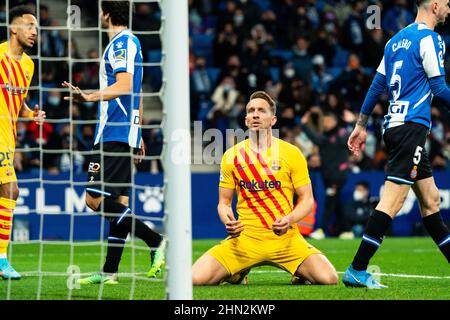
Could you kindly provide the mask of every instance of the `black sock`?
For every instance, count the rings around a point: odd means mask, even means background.
[[[104,216],[109,220],[110,224],[108,240],[108,245],[106,258],[103,270],[104,273],[117,273],[123,252],[126,238],[130,230],[123,226],[117,224],[117,220],[123,216],[129,214],[130,210],[124,205],[111,198],[105,198],[99,206],[97,210],[103,212]]]
[[[369,262],[381,244],[388,229],[392,221],[391,217],[385,213],[377,210],[376,209],[370,217],[368,222],[366,228],[362,241],[354,258],[352,265],[355,270],[366,270]]]
[[[108,238],[108,243],[107,254],[104,266],[103,267],[103,273],[117,273],[124,248],[126,238],[128,234],[128,230],[120,226],[117,226],[114,222],[110,222],[110,232]]]
[[[141,239],[146,243],[148,247],[153,248],[158,247],[162,240],[162,238],[160,234],[154,231],[143,222],[135,217],[127,216],[120,223],[120,225],[124,225],[135,236]],[[134,231],[133,228],[133,220],[134,222]]]
[[[422,218],[424,225],[429,234],[437,245],[446,258],[450,264],[450,233],[442,218],[440,211],[426,217]]]
[[[113,273],[117,272],[123,251],[125,240],[130,231],[133,235],[143,240],[150,248],[154,248],[158,247],[162,240],[161,235],[155,232],[139,219],[137,219],[131,215],[131,210],[122,204],[112,199],[106,198],[103,201],[103,208],[101,203],[98,209],[99,211],[103,211],[110,222],[110,234],[108,238],[108,250],[103,272],[108,273]],[[154,260],[151,254],[151,262]]]

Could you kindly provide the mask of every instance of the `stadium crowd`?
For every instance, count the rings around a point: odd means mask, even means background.
[[[249,95],[256,90],[266,90],[278,103],[278,128],[283,139],[299,146],[307,158],[310,170],[324,170],[336,175],[338,181],[345,172],[358,172],[364,170],[382,170],[387,161],[381,136],[383,119],[387,106],[387,95],[380,100],[371,117],[365,153],[360,157],[351,156],[346,147],[339,146],[351,129],[380,60],[387,40],[399,30],[414,20],[414,2],[403,0],[382,1],[344,0],[221,0],[189,0],[191,120],[201,121],[205,130],[213,127],[223,130],[227,128],[244,128],[243,115]],[[44,148],[43,167],[53,173],[68,171],[72,162],[76,172],[82,172],[87,162],[86,157],[77,151],[89,151],[93,143],[95,124],[76,124],[71,126],[68,120],[71,114],[73,120],[92,120],[97,118],[97,108],[93,103],[73,104],[71,111],[60,90],[43,91],[43,106],[49,120],[41,129],[33,123],[18,124],[18,147],[36,147],[41,144]],[[450,130],[448,113],[440,108],[436,100],[432,111],[433,125],[427,145],[433,167],[437,169],[448,169],[450,161]],[[51,30],[40,30],[41,57],[66,57],[68,53],[67,33]],[[161,13],[157,3],[136,3],[132,29],[137,30],[158,30],[160,23]],[[72,82],[84,88],[98,88],[98,62],[72,64]],[[60,83],[68,77],[68,64],[63,61],[54,62],[42,61],[42,86],[49,88],[58,88]],[[162,44],[157,36],[140,36],[145,62],[160,61]],[[41,166],[39,151],[16,153],[16,169],[20,172]],[[148,129],[143,132],[149,155],[159,154],[162,146],[161,130]],[[158,91],[161,85],[161,70],[157,66],[145,69],[145,85],[150,91]],[[91,1],[79,0],[71,2],[81,6],[88,25],[97,26],[97,4]],[[381,11],[380,28],[368,29],[365,23],[372,13],[366,9],[375,4]],[[97,59],[100,54],[97,47],[89,50],[86,56],[80,55],[76,39],[71,42],[71,57]],[[41,27],[55,25],[47,7],[42,4],[39,11]],[[162,169],[146,161],[139,165],[138,170],[156,172]],[[46,149],[70,149],[74,150],[72,161],[67,153],[45,153]],[[447,25],[437,30],[446,40],[450,35]],[[30,106],[38,101],[38,93],[30,92]],[[1,39],[7,38],[4,27],[0,32]],[[144,123],[153,123],[151,119],[145,118]],[[5,15],[0,15],[0,20],[5,21]],[[75,139],[70,139],[72,132]]]

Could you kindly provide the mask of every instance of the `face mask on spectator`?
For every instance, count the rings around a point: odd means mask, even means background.
[[[59,105],[61,100],[59,96],[49,96],[48,99],[48,103],[53,106],[57,106]]]
[[[285,69],[284,74],[286,77],[286,78],[290,79],[294,77],[295,73],[295,70],[292,68],[287,68],[289,69]]]
[[[236,15],[233,17],[235,25],[240,26],[241,26],[244,20],[244,16],[240,15]]]
[[[26,129],[21,129],[17,131],[17,135],[19,139],[20,140],[25,137],[26,133]]]
[[[364,192],[357,190],[355,190],[353,194],[353,197],[354,201],[363,201],[365,197],[365,196]]]
[[[223,87],[224,92],[229,92],[231,90],[231,86],[228,84],[224,84]]]
[[[85,102],[83,103],[85,107],[90,108],[93,106],[94,106],[95,102]]]

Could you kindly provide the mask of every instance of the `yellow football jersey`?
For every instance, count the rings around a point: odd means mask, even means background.
[[[300,150],[294,145],[274,137],[271,146],[263,153],[258,153],[252,150],[247,139],[237,144],[226,151],[222,159],[219,187],[235,189],[238,197],[236,208],[240,221],[244,224],[244,229],[248,231],[271,231],[272,223],[278,218],[288,214],[293,210],[293,196],[296,189],[307,184],[311,183],[306,161]]]
[[[8,46],[8,42],[4,42],[0,44],[0,86],[1,90],[0,97],[0,147],[4,150],[14,151],[16,142],[16,124],[22,104],[28,93],[28,89],[30,85],[34,70],[34,64],[31,58],[25,52],[18,61],[9,53]]]

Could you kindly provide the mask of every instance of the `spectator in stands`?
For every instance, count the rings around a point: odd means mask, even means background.
[[[245,95],[250,91],[249,85],[248,72],[244,69],[243,69],[241,65],[241,61],[239,55],[231,55],[228,59],[226,65],[223,65],[223,68],[218,78],[219,84],[225,77],[229,77],[233,78],[235,88],[240,88],[237,90]]]
[[[214,92],[212,98],[214,105],[210,111],[208,115],[208,119],[210,119],[214,127],[226,129],[228,124],[227,115],[235,105],[239,96],[239,91],[236,90],[236,84],[234,80],[231,76],[226,76],[217,87]],[[224,127],[223,125],[224,121],[226,123]]]
[[[207,62],[205,57],[201,56],[197,56],[195,59],[195,67],[193,71],[190,76],[191,90],[191,119],[198,119],[198,114],[200,109],[200,105],[205,102],[209,100],[210,94],[213,89],[213,84],[209,74],[206,68]]]
[[[352,197],[345,205],[345,217],[349,226],[352,231],[347,235],[346,239],[351,239],[354,237],[361,237],[364,231],[364,229],[371,214],[372,206],[369,196],[369,186],[368,182],[364,181],[358,181],[355,186]]]
[[[341,36],[342,44],[344,48],[361,56],[364,43],[366,29],[363,14],[365,6],[364,0],[350,0],[352,10],[351,13],[343,25]]]
[[[254,0],[239,0],[245,16],[247,21],[249,25],[253,25],[257,24],[260,20],[262,15],[261,9],[258,4],[256,4]]]
[[[312,59],[311,55],[309,53],[309,49],[310,43],[308,39],[304,36],[299,36],[296,41],[292,49],[294,56],[292,60],[296,73],[296,77],[304,81],[305,82],[309,82],[310,74],[313,68]]]
[[[214,56],[215,66],[220,67],[226,65],[227,60],[230,56],[239,54],[239,50],[238,35],[235,33],[233,23],[228,21],[224,26],[223,31],[220,31],[217,36],[214,45]]]
[[[346,101],[353,111],[358,110],[362,104],[369,85],[368,79],[360,63],[360,58],[355,54],[350,54],[348,60],[347,66],[335,80],[331,86],[334,91],[338,91],[343,99]]]
[[[337,36],[333,32],[329,32],[322,28],[317,31],[317,35],[313,41],[311,45],[310,52],[313,55],[320,55],[324,57],[324,64],[327,68],[333,66],[333,61],[336,54]]]
[[[47,57],[61,57],[66,56],[66,41],[61,35],[59,30],[41,30],[40,34],[41,48],[41,55]],[[45,27],[50,26],[55,26],[56,22],[49,18],[48,7],[45,5],[40,5],[40,25]]]
[[[298,5],[295,10],[296,15],[291,19],[287,21],[288,25],[288,38],[291,43],[296,41],[300,35],[301,36],[309,35],[313,34],[313,24],[308,15],[307,8],[303,5]]]
[[[84,160],[84,156],[78,150],[78,141],[75,139],[71,139],[69,135],[62,138],[62,149],[67,150],[72,150],[72,152],[63,151],[60,155],[58,161],[59,159],[59,172],[71,172],[73,169],[73,174],[78,175],[83,174]]]
[[[62,99],[61,91],[51,90],[48,93],[47,97],[47,101],[45,102],[47,118],[50,119],[59,119],[68,118],[69,116],[69,111],[67,102]]]
[[[321,95],[328,93],[330,84],[333,80],[333,76],[326,72],[325,65],[325,58],[321,55],[316,55],[312,58],[313,70],[311,76],[311,85],[313,92],[316,96],[318,101]]]
[[[414,22],[414,17],[411,12],[407,10],[407,0],[395,0],[395,5],[391,8],[386,10],[382,20],[382,25],[383,29],[387,32],[388,38],[390,38],[396,34],[397,32],[413,22]]]
[[[307,125],[310,121],[314,121],[314,115],[320,116],[321,111],[317,108],[310,111],[307,111],[301,120],[302,128],[306,134],[319,148],[321,163],[321,171],[326,191],[325,205],[325,211],[321,222],[318,229],[313,232],[310,236],[316,239],[323,239],[328,230],[332,215],[335,214],[337,219],[337,232],[343,233],[348,231],[346,227],[341,204],[341,190],[347,179],[348,163],[348,158],[349,154],[346,145],[350,132],[339,126],[339,120],[335,113],[331,112],[326,112],[323,116],[323,132],[316,132]]]
[[[386,42],[386,40],[382,29],[373,29],[368,32],[368,35],[364,43],[363,52],[363,65],[369,67],[373,70],[376,70],[384,54],[384,49]]]
[[[40,147],[36,142],[29,138],[27,131],[27,126],[25,122],[19,121],[17,125],[16,150],[14,158],[14,166],[15,170],[20,172],[27,171],[34,167],[35,168],[39,168],[40,160],[40,155],[38,150],[32,151],[28,150],[34,148],[38,149]]]
[[[270,49],[274,47],[274,40],[273,35],[269,34],[266,30],[263,24],[257,24],[252,27],[252,28],[250,32],[251,36],[251,38],[255,41],[259,48],[261,52],[265,53],[269,51]]]

